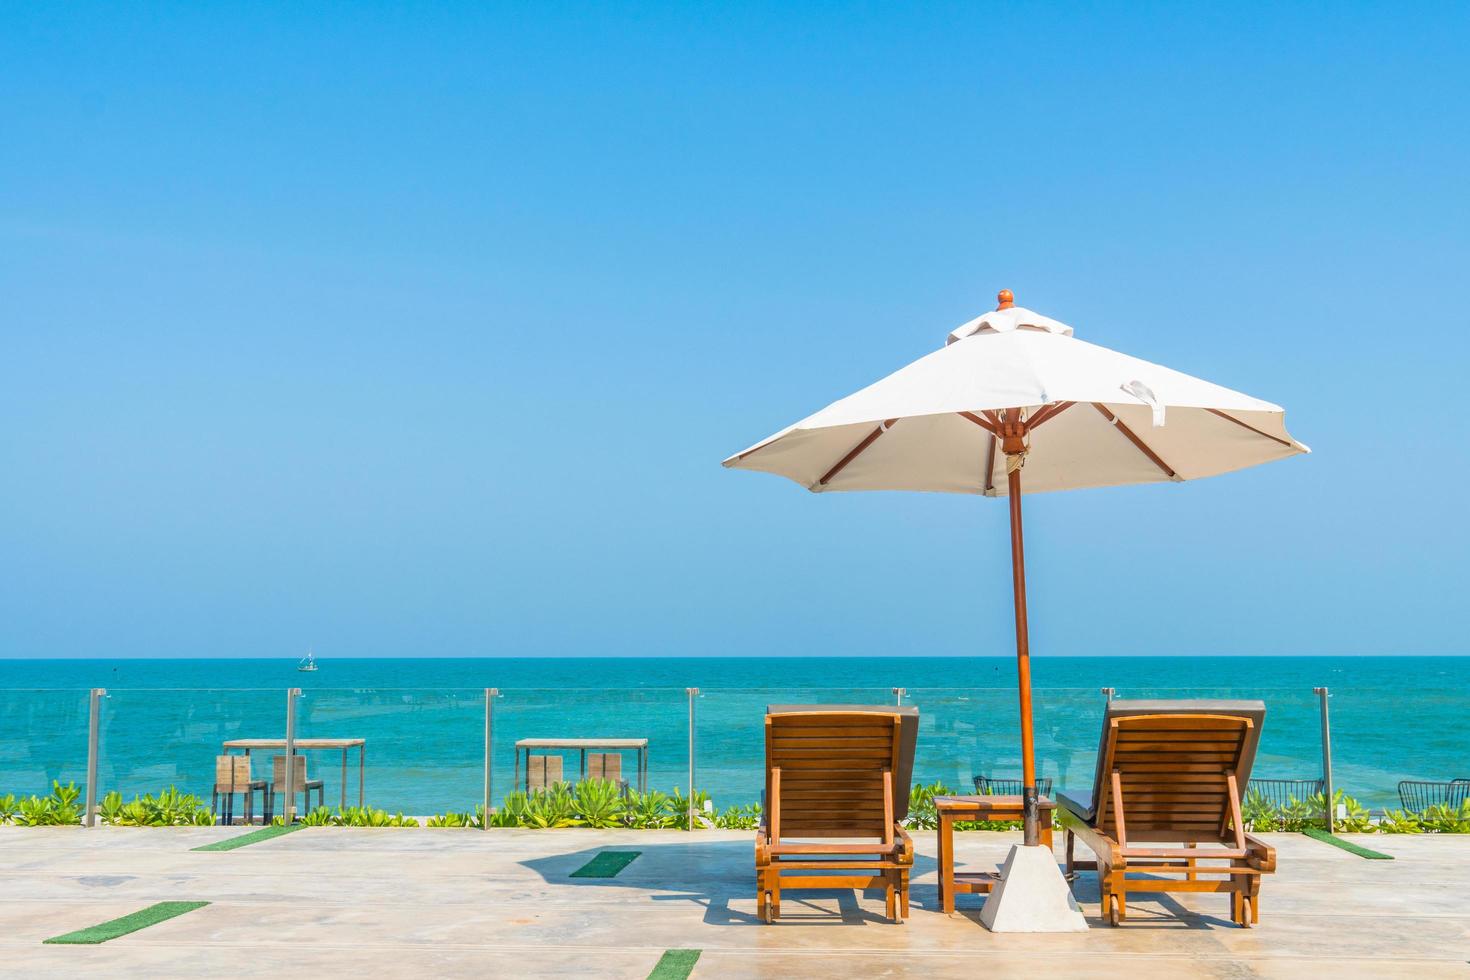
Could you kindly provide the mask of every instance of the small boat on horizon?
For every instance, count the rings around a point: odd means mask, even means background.
[[[308,651],[308,653],[298,664],[297,670],[301,672],[313,672],[318,670],[318,666],[315,660],[313,652]]]

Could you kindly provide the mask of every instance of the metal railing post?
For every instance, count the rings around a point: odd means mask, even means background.
[[[1111,702],[1114,698],[1116,694],[1116,689],[1112,687],[1104,687],[1099,690],[1105,697],[1108,702]]]
[[[493,739],[493,700],[500,695],[497,688],[485,688],[484,743],[483,807],[482,830],[488,830],[490,826],[492,791]]]
[[[903,698],[907,693],[905,688],[901,687],[895,687],[891,689],[896,699],[896,706],[902,706],[903,702]]]
[[[282,811],[284,822],[288,825],[293,824],[295,817],[295,781],[294,777],[296,704],[296,698],[301,695],[301,688],[288,688],[287,693],[285,736],[284,788],[286,798]]]
[[[695,828],[695,807],[694,802],[695,792],[696,754],[696,741],[695,737],[696,723],[696,715],[695,700],[699,694],[699,688],[690,687],[685,689],[688,702],[688,778],[689,782],[688,795],[688,830],[692,832]]]
[[[106,696],[106,689],[94,688],[90,690],[89,707],[88,750],[84,820],[85,826],[92,827],[96,826],[97,790],[97,776],[99,749],[100,723],[100,707],[101,699]]]
[[[1327,831],[1332,834],[1335,829],[1335,796],[1332,771],[1330,726],[1328,701],[1330,694],[1328,687],[1317,687],[1312,690],[1319,697],[1321,728],[1321,738],[1324,796],[1324,806]]]

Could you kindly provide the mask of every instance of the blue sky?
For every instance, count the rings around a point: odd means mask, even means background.
[[[6,6],[0,29],[0,656],[381,655],[1006,654],[1012,645],[1005,507],[993,499],[905,494],[810,495],[780,478],[721,470],[720,458],[942,344],[948,329],[991,306],[997,288],[1076,326],[1079,336],[1278,402],[1314,455],[1202,482],[1027,497],[1032,630],[1036,654],[1465,653],[1467,423],[1460,396],[1469,359],[1470,12],[1462,5],[1287,5],[399,5]]]

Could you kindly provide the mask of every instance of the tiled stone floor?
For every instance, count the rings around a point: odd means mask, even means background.
[[[755,920],[751,833],[309,829],[231,852],[195,853],[189,848],[241,832],[238,828],[82,829],[0,827],[0,975],[102,975],[117,977],[317,975],[340,972],[375,976],[646,976],[666,948],[703,949],[694,977],[1036,976],[1041,977],[1470,977],[1470,837],[1372,837],[1365,842],[1398,860],[1371,862],[1301,836],[1272,834],[1281,870],[1265,881],[1260,925],[1245,931],[1230,924],[1224,896],[1176,896],[1130,901],[1130,922],[1114,929],[1099,923],[1095,878],[1084,874],[1076,889],[1093,929],[1084,935],[991,935],[978,922],[979,897],[961,896],[961,913],[951,918],[936,911],[933,833],[920,833],[911,919],[901,926],[884,922],[882,894],[788,893],[781,923],[766,927]],[[161,900],[208,900],[212,905],[100,947],[43,946],[44,938],[101,922]],[[642,856],[613,880],[571,879],[568,874],[605,846],[641,850]],[[956,838],[962,864],[995,866],[1019,835],[969,832]]]

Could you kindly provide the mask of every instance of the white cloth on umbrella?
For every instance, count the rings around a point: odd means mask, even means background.
[[[1007,462],[991,433],[962,414],[1020,408],[1030,418],[1049,405],[1075,403],[1037,425],[1031,435],[1023,479],[1024,493],[1201,478],[1311,451],[1287,433],[1281,407],[1155,364],[1076,339],[1070,326],[1018,306],[977,316],[951,333],[946,346],[723,461],[725,466],[781,474],[816,492],[852,490],[906,490],[1005,495]]]

